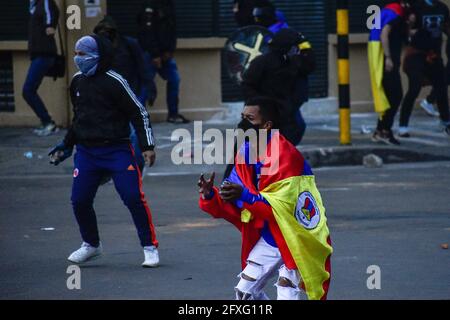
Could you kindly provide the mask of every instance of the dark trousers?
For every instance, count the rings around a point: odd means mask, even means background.
[[[399,67],[395,67],[391,72],[384,71],[383,78],[383,87],[387,98],[390,105],[390,108],[384,112],[384,113],[378,121],[377,130],[391,130],[394,122],[395,117],[402,100],[403,96],[403,91],[402,87],[400,74]]]
[[[428,63],[424,55],[420,54],[416,54],[408,57],[405,61],[405,71],[408,77],[409,88],[402,105],[400,117],[400,126],[404,127],[408,126],[410,117],[413,109],[414,104],[421,90],[424,79],[426,78],[430,81],[434,91],[435,91],[436,100],[441,120],[447,123],[450,118],[447,87],[447,81],[443,62],[441,58],[436,59],[433,63]]]
[[[157,94],[156,90],[156,86],[154,84],[154,79],[158,73],[162,79],[166,81],[166,99],[168,110],[168,116],[174,116],[178,115],[179,96],[180,84],[180,78],[176,62],[173,58],[163,63],[161,68],[157,69],[153,64],[151,55],[149,53],[145,53],[144,55],[147,71],[148,75],[149,73],[150,80],[153,85],[147,86],[147,90],[151,92],[147,92],[147,98],[153,102],[156,98]]]
[[[54,57],[46,57],[37,57],[32,59],[28,72],[23,88],[22,94],[24,99],[32,109],[39,118],[42,124],[45,125],[51,122],[52,120],[42,100],[39,96],[37,92],[47,71],[51,68],[54,62]]]
[[[86,147],[81,145],[77,145],[77,151],[74,158],[74,162],[75,166],[71,199],[74,213],[79,226],[80,232],[83,240],[93,246],[98,246],[100,242],[95,211],[93,205],[94,199],[102,178],[106,174],[111,175],[116,189],[125,205],[126,205],[131,213],[142,246],[158,246],[151,213],[142,190],[142,181],[138,167],[131,147],[127,144],[103,147]]]
[[[432,89],[432,90],[426,99],[427,99],[428,102],[434,104],[436,103],[437,99],[436,93],[434,89]],[[449,85],[450,81],[450,63],[447,63],[447,65],[445,68],[446,76],[446,80],[447,86]]]

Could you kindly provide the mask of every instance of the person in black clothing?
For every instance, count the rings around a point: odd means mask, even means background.
[[[81,38],[76,44],[74,61],[80,71],[73,77],[70,87],[70,95],[74,113],[73,121],[63,141],[50,152],[51,162],[57,165],[71,155],[75,145],[77,150],[74,161],[73,183],[71,200],[75,216],[78,223],[83,241],[82,247],[71,254],[67,260],[76,263],[82,263],[97,257],[102,253],[93,201],[98,188],[105,174],[111,175],[117,190],[125,204],[131,212],[145,256],[144,267],[155,267],[159,264],[158,246],[151,214],[141,187],[141,175],[130,142],[130,121],[135,128],[146,163],[151,167],[155,161],[154,140],[148,113],[143,105],[142,106],[124,78],[119,74],[111,70],[113,55],[112,43],[104,37],[94,35]]]
[[[412,33],[410,48],[407,49],[404,62],[404,70],[408,77],[409,83],[408,91],[403,101],[400,116],[400,122],[399,135],[406,138],[410,136],[408,129],[409,120],[415,101],[419,94],[425,78],[429,80],[434,90],[439,111],[442,126],[446,134],[450,136],[450,116],[447,87],[446,75],[441,54],[442,46],[442,35],[443,31],[450,35],[449,29],[450,15],[447,6],[440,1],[436,0],[420,0],[412,9],[413,12],[412,17],[415,23]]]
[[[244,94],[244,98],[247,99],[257,96],[267,96],[279,100],[283,107],[280,111],[282,122],[280,126],[280,131],[292,144],[297,145],[302,137],[302,133],[296,122],[296,114],[300,105],[299,101],[302,95],[298,91],[298,87],[299,79],[306,77],[311,73],[315,66],[315,62],[313,53],[305,37],[300,33],[290,28],[283,28],[275,34],[269,43],[269,52],[254,59],[251,63],[248,69],[244,72],[242,86]]]
[[[386,144],[399,145],[399,141],[394,136],[392,130],[396,114],[403,98],[403,91],[401,81],[400,71],[402,47],[406,43],[408,31],[406,17],[407,16],[406,9],[408,5],[406,1],[389,1],[382,13],[382,20],[385,15],[391,19],[392,12],[396,12],[396,17],[392,19],[384,25],[381,31],[374,29],[371,34],[381,33],[380,40],[384,55],[384,64],[382,85],[389,103],[389,108],[382,114],[378,120],[376,129],[371,139],[376,142],[382,142]]]
[[[430,94],[425,98],[427,99],[422,100],[420,104],[423,109],[431,116],[439,116],[439,112],[436,111],[434,105],[436,103],[437,99],[436,93],[434,89],[430,92]],[[450,59],[448,59],[447,63],[445,67],[446,79],[447,87],[450,83]],[[447,38],[446,45],[446,56],[449,58],[450,56],[450,42]]]
[[[255,25],[255,23],[253,15],[253,11],[255,7],[256,1],[257,0],[234,0],[233,5],[233,11],[235,20],[239,27],[244,27],[252,25]]]
[[[172,0],[146,0],[143,4],[142,9],[139,13],[137,18],[138,24],[138,41],[145,53],[145,58],[146,62],[150,67],[151,79],[155,78],[157,72],[167,83],[167,98],[168,114],[167,121],[173,123],[186,123],[190,121],[178,113],[180,79],[176,63],[173,56],[176,48],[176,26],[175,7]],[[157,94],[156,90],[148,93],[150,104],[153,104]]]
[[[94,29],[94,33],[108,38],[112,43],[114,50],[114,57],[112,63],[112,69],[125,78],[141,104],[145,106],[144,90],[146,86],[150,86],[150,89],[155,86],[154,82],[145,71],[146,71],[143,53],[136,39],[130,37],[122,36],[119,31],[117,25],[112,17],[107,16],[100,21]],[[144,162],[135,131],[131,124],[131,129],[132,133],[130,137],[137,159],[139,167],[142,173],[144,166]]]
[[[31,63],[23,87],[22,94],[24,99],[39,118],[41,122],[41,126],[33,131],[40,136],[46,136],[58,131],[57,126],[49,114],[47,109],[37,92],[46,74],[55,62],[57,50],[56,43],[54,37],[58,24],[59,14],[59,10],[54,0],[30,0],[30,15],[28,34],[28,50],[30,55]]]

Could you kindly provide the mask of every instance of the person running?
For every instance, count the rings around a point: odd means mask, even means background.
[[[437,105],[439,110],[441,125],[446,135],[450,136],[450,116],[446,76],[443,60],[441,55],[442,47],[442,34],[444,29],[448,33],[450,18],[449,8],[439,0],[421,0],[412,8],[415,25],[412,31],[411,43],[405,54],[404,65],[404,70],[408,77],[408,91],[404,98],[401,109],[400,116],[399,136],[405,138],[410,137],[409,128],[409,122],[414,104],[420,92],[425,78],[430,81],[435,93]]]
[[[400,72],[402,45],[406,42],[407,36],[407,30],[405,20],[406,13],[405,9],[408,5],[406,1],[392,1],[382,9],[380,19],[382,24],[381,28],[371,30],[368,47],[368,53],[369,65],[375,109],[379,114],[377,127],[372,137],[373,142],[381,142],[392,145],[400,145],[399,141],[395,138],[392,129],[394,122],[395,116],[402,101],[403,95]]]
[[[130,121],[136,130],[143,155],[147,165],[152,166],[155,160],[155,145],[149,116],[145,108],[140,103],[124,78],[111,69],[113,54],[112,44],[104,37],[94,35],[83,37],[76,42],[74,62],[80,71],[74,75],[70,87],[70,95],[74,113],[73,121],[63,141],[50,152],[51,162],[56,165],[70,157],[75,145],[77,150],[74,160],[73,184],[71,197],[73,209],[80,231],[83,242],[81,248],[72,253],[67,260],[79,264],[99,257],[103,250],[101,245],[93,203],[98,188],[105,174],[111,174],[117,191],[132,215],[144,253],[145,260],[142,267],[156,267],[159,263],[158,244],[150,210],[142,190],[141,175],[130,141]]]
[[[39,118],[42,125],[32,131],[39,136],[47,136],[58,131],[58,128],[49,113],[44,103],[37,92],[47,72],[51,69],[55,62],[57,51],[56,43],[54,37],[58,24],[59,14],[59,10],[54,0],[30,0],[30,15],[28,35],[28,50],[30,55],[31,63],[23,86],[22,93],[24,99]]]
[[[437,99],[436,93],[434,89],[432,89],[432,90],[428,96],[420,102],[420,105],[427,114],[433,117],[439,117],[439,113],[440,112],[436,111],[435,106]],[[447,85],[447,87],[450,83],[450,58],[449,60],[450,54],[450,42],[447,37],[446,46],[446,55],[448,60],[445,69]]]
[[[200,196],[199,205],[201,209],[215,218],[222,218],[234,225],[242,234],[242,244],[241,257],[242,269],[235,290],[237,300],[268,300],[263,288],[274,274],[278,272],[277,291],[277,298],[281,300],[300,300],[302,288],[309,299],[326,299],[331,275],[330,257],[332,250],[325,212],[319,192],[316,187],[312,170],[299,151],[276,130],[280,122],[279,109],[275,100],[264,97],[256,97],[248,100],[242,112],[242,120],[238,127],[247,135],[253,134],[258,139],[248,139],[240,146],[232,173],[219,188],[214,187],[214,172],[209,179],[201,175],[198,183]],[[262,137],[268,140],[265,149],[261,141]],[[260,137],[257,133],[267,132]]]

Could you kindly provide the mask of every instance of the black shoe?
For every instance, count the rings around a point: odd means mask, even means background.
[[[400,145],[400,143],[394,136],[391,130],[376,130],[373,136],[372,135],[372,140],[375,142],[381,142],[388,145]]]
[[[178,114],[174,116],[170,116],[167,118],[167,122],[177,124],[185,124],[190,122],[190,120],[186,119],[186,118],[179,114]]]
[[[447,125],[444,131],[446,134],[447,135],[450,137],[450,125]]]

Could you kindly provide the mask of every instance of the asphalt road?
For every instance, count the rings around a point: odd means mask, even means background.
[[[81,268],[81,290],[69,290],[66,285],[69,262],[65,259],[81,242],[70,205],[71,178],[67,175],[20,175],[3,170],[0,181],[0,299],[230,299],[234,297],[233,289],[240,266],[240,234],[224,221],[212,219],[198,209],[196,189],[197,174],[174,173],[161,176],[145,177],[144,188],[152,210],[160,243],[161,267],[154,269],[145,269],[140,266],[143,256],[130,215],[120,200],[111,184],[100,189],[96,199],[96,209],[105,253],[103,257],[86,265]],[[441,248],[442,244],[450,242],[450,162],[389,165],[379,169],[368,169],[361,167],[323,168],[316,171],[317,179],[327,210],[334,251],[332,259],[332,279],[329,299],[450,299],[450,251]],[[367,285],[367,268],[372,265],[380,266],[381,273],[381,289],[368,290]],[[268,284],[267,291],[274,298],[275,288]],[[55,228],[45,232],[40,228]]]

